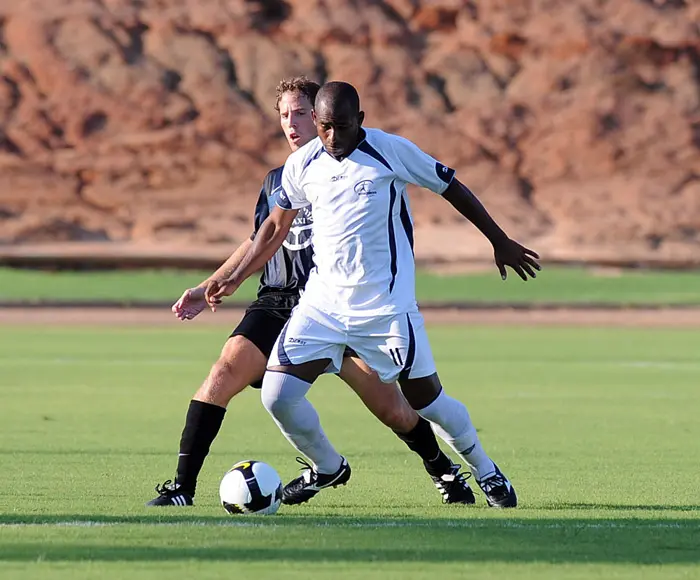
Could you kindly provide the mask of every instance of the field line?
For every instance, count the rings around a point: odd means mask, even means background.
[[[374,522],[312,522],[295,524],[303,527],[320,528],[372,529],[377,528],[442,528],[475,529],[491,528],[544,530],[545,529],[607,530],[618,529],[648,530],[661,529],[700,529],[700,518],[697,523],[683,522],[675,522],[641,523],[631,520],[627,523],[612,522],[540,523],[535,521],[528,523],[503,520],[475,521],[465,521],[461,522],[447,521],[443,523],[427,522],[386,521]],[[188,526],[193,527],[273,528],[282,528],[290,526],[266,520],[265,522],[237,521],[233,520],[212,522],[199,520],[183,522],[109,522],[85,520],[72,520],[32,523],[0,523],[0,528],[48,528],[52,527],[63,528],[117,527],[125,526],[166,527]]]

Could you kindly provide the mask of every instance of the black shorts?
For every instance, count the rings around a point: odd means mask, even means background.
[[[276,341],[284,326],[289,319],[293,308],[297,305],[299,298],[297,294],[279,293],[271,293],[261,296],[249,306],[240,322],[229,337],[242,336],[251,342],[268,358]],[[255,388],[261,388],[262,384],[261,380],[250,385]]]

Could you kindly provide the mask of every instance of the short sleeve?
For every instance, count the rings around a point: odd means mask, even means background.
[[[274,192],[276,204],[284,210],[288,210],[299,209],[310,205],[297,179],[294,164],[288,159],[283,169],[281,183],[281,187]]]
[[[254,215],[254,230],[249,239],[254,240],[261,225],[269,215],[269,210],[268,197],[265,189],[265,185],[262,186],[255,208]]]
[[[440,195],[444,193],[454,178],[455,170],[441,163],[426,153],[410,140],[391,134],[389,144],[394,170],[398,177],[404,181],[426,188]]]

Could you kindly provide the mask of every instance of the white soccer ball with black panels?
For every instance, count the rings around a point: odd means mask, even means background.
[[[247,514],[270,515],[274,514],[278,511],[282,498],[282,481],[274,468],[263,462],[250,460],[237,463],[226,473],[221,481],[219,490],[221,502],[225,510],[230,514]]]

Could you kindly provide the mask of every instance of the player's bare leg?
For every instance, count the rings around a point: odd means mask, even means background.
[[[461,466],[454,463],[440,448],[429,422],[423,418],[412,408],[395,383],[384,383],[372,369],[358,357],[345,356],[339,376],[345,382],[354,390],[368,409],[397,435],[405,444],[423,460],[423,465],[446,503],[456,503],[471,504],[475,503],[475,497],[467,481],[468,476],[460,473]]]
[[[416,427],[420,418],[416,412],[408,403],[395,383],[383,383],[376,372],[369,368],[359,357],[351,356],[345,356],[338,376],[359,396],[363,403],[374,415],[378,419],[388,427],[399,433],[407,433]]]
[[[146,505],[156,506],[175,505],[191,505],[196,489],[197,479],[212,444],[220,429],[228,403],[248,385],[260,378],[265,371],[266,359],[262,352],[250,341],[239,334],[228,339],[202,386],[198,389],[189,405],[181,438],[175,482],[168,481],[156,488],[159,495]]]
[[[267,360],[261,351],[249,340],[241,335],[237,335],[228,339],[223,348],[219,358],[212,367],[207,378],[195,394],[193,400],[226,408],[231,399],[243,390],[246,386],[259,379],[264,373]]]
[[[466,408],[462,403],[450,397],[444,392],[437,373],[425,377],[401,380],[400,385],[407,400],[418,413],[433,424],[438,435],[450,445],[469,465],[490,506],[495,507],[516,507],[517,497],[514,489],[509,481],[485,452]]]

